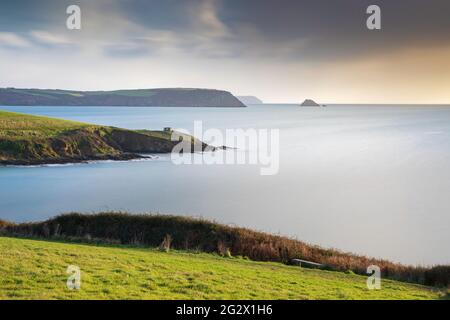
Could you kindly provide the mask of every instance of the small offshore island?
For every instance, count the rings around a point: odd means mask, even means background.
[[[315,100],[310,99],[306,99],[301,105],[301,107],[320,107],[322,106],[314,101]]]
[[[55,164],[74,163],[98,160],[127,160],[149,158],[140,154],[170,153],[178,141],[172,141],[172,131],[129,130],[106,126],[102,126],[38,116],[34,116],[4,111],[0,111],[0,165],[32,165]],[[192,146],[200,144],[201,151],[209,146],[189,136],[183,136],[183,139],[187,137],[191,139]]]

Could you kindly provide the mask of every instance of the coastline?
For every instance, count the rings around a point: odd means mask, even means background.
[[[73,158],[47,159],[25,160],[5,160],[0,161],[0,166],[8,167],[9,166],[22,167],[35,166],[58,165],[82,164],[91,162],[104,161],[129,161],[143,159],[152,159],[152,156],[146,156],[135,154],[127,153],[123,153],[125,154],[87,157]]]
[[[39,116],[33,116],[24,114],[0,111],[0,166],[30,166],[54,164],[83,163],[90,161],[110,160],[115,161],[125,161],[148,158],[147,154],[167,154],[172,153],[174,147],[182,141],[189,143],[191,152],[208,149],[214,151],[224,147],[213,147],[200,141],[192,136],[179,133],[175,133],[178,140],[174,140],[173,136],[175,132],[171,129],[162,131],[148,130],[131,130],[107,126],[103,126]]]

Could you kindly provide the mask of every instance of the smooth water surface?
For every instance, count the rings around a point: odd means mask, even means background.
[[[195,120],[202,120],[204,128],[228,129],[233,128],[280,128],[280,174],[262,177],[258,165],[174,165],[167,154],[150,161],[108,162],[59,166],[29,167],[0,167],[0,219],[19,221],[41,220],[63,212],[95,212],[105,210],[121,210],[135,212],[157,212],[201,216],[218,221],[291,236],[316,244],[407,263],[420,264],[450,263],[450,107],[440,106],[332,106],[325,108],[302,108],[292,105],[260,105],[244,109],[92,107],[1,107],[1,109],[134,129],[158,129],[168,127],[192,129]]]

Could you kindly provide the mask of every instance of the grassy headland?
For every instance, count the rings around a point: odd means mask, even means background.
[[[150,153],[170,153],[178,142],[172,141],[170,132],[142,130],[136,131],[64,120],[35,116],[3,111],[0,110],[0,164],[25,165],[78,162],[90,160],[126,160],[142,158],[139,154]],[[197,140],[192,139],[192,144],[202,143]],[[201,149],[205,148],[206,144],[201,144]]]
[[[365,276],[287,266],[279,263],[256,262],[240,258],[226,258],[211,254],[177,251],[163,252],[153,249],[112,245],[89,245],[0,237],[0,299],[438,299],[443,297],[441,292],[423,286],[383,280],[381,290],[367,290]],[[81,290],[68,290],[66,284],[68,276],[66,270],[69,265],[77,265],[81,271]]]
[[[447,287],[450,283],[450,266],[438,266],[430,268],[407,266],[380,259],[376,259],[314,246],[294,239],[216,223],[210,221],[177,216],[155,215],[132,215],[120,213],[107,213],[87,215],[73,213],[59,216],[43,222],[17,224],[0,221],[0,232],[8,236],[13,236],[75,241],[86,241],[100,243],[130,245],[138,245],[148,247],[158,247],[163,243],[173,249],[182,250],[192,250],[209,253],[217,253],[223,256],[242,256],[254,261],[279,262],[289,265],[293,259],[301,259],[318,263],[325,265],[325,269],[332,271],[351,272],[362,275],[366,275],[367,267],[374,264],[381,268],[383,278],[440,287]]]
[[[133,90],[97,91],[83,91],[40,89],[32,89],[0,88],[0,105],[17,106],[119,106],[150,107],[154,106],[163,107],[244,107],[246,106],[229,92],[221,90],[186,88],[137,89]]]

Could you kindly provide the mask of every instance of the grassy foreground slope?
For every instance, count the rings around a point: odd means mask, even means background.
[[[144,249],[121,246],[96,246],[0,237],[0,299],[439,299],[441,294],[426,287],[386,280],[382,282],[382,290],[367,290],[365,276],[317,270],[303,269],[277,263],[257,262],[235,258],[224,258],[210,254],[200,254],[172,251],[168,253],[150,249]],[[66,270],[69,265],[78,265],[81,270],[81,291],[69,291],[66,286],[67,277]]]
[[[160,246],[169,235],[171,237],[170,248],[180,250],[191,250],[209,253],[216,253],[222,256],[244,256],[254,261],[277,262],[292,264],[292,259],[301,259],[322,264],[324,269],[345,272],[349,270],[360,275],[366,275],[367,267],[371,265],[380,266],[382,278],[408,282],[437,287],[448,287],[450,283],[450,266],[435,266],[431,267],[409,266],[385,260],[319,247],[299,240],[229,225],[225,225],[203,219],[181,216],[142,214],[134,214],[115,212],[105,212],[96,214],[87,214],[73,213],[60,215],[45,221],[35,222],[16,223],[0,220],[0,233],[9,236],[26,237],[56,240],[83,241],[87,240],[109,244],[138,245],[155,248]]]

